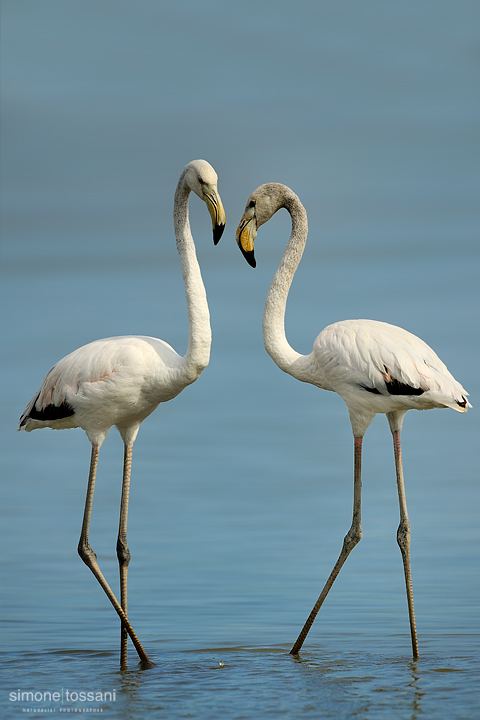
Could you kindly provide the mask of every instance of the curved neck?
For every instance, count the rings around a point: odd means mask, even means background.
[[[308,231],[307,214],[298,197],[291,191],[286,196],[282,205],[290,214],[292,221],[292,232],[279,266],[272,281],[266,300],[263,319],[263,331],[265,348],[274,361],[284,371],[303,381],[301,369],[302,363],[308,356],[301,355],[290,346],[285,333],[285,315],[287,299],[293,278],[304,251]]]
[[[185,286],[189,327],[189,336],[187,352],[182,359],[181,367],[182,371],[187,373],[188,381],[193,382],[208,364],[210,355],[211,337],[210,318],[206,294],[196,254],[195,247],[190,227],[188,212],[188,199],[191,191],[185,181],[185,170],[178,183],[175,195],[174,208],[174,225],[178,251],[181,257],[183,278]]]

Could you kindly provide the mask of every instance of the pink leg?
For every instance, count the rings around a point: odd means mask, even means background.
[[[96,555],[89,543],[89,531],[98,459],[99,450],[98,446],[92,445],[91,460],[83,522],[81,534],[78,546],[79,555],[92,572],[105,592],[130,636],[140,658],[141,663],[145,668],[154,664],[149,659],[129,622],[126,614],[119,603],[99,568]]]
[[[416,627],[412,584],[410,554],[410,525],[407,510],[402,461],[400,430],[392,430],[393,439],[400,512],[400,523],[397,532],[397,542],[401,551],[404,569],[411,635],[413,655],[414,660],[419,658],[417,634]]]
[[[348,556],[361,539],[362,535],[361,520],[361,462],[362,442],[363,438],[354,438],[354,496],[352,526],[345,537],[342,549],[339,557],[320,595],[303,628],[290,652],[293,655],[298,654],[309,631],[323,603]]]
[[[119,529],[117,543],[117,555],[119,563],[121,600],[121,605],[125,615],[128,615],[127,610],[127,579],[128,567],[130,560],[130,553],[127,542],[127,524],[130,483],[133,445],[125,445],[124,452],[124,462],[121,503]],[[127,629],[122,621],[121,630],[120,659],[121,669],[126,669],[127,665],[127,656],[128,634]]]

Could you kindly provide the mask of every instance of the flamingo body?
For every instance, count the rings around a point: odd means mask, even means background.
[[[248,263],[255,268],[254,245],[258,228],[265,223],[282,207],[291,215],[292,231],[267,295],[263,319],[263,336],[266,350],[280,369],[299,380],[336,393],[343,398],[348,408],[354,439],[354,496],[352,526],[345,537],[341,553],[311,613],[291,651],[293,655],[299,652],[318,612],[349,554],[362,537],[361,516],[361,456],[363,437],[377,412],[386,414],[393,438],[400,516],[397,539],[403,558],[413,655],[418,658],[418,645],[413,600],[410,561],[410,525],[406,506],[400,436],[404,416],[409,409],[421,410],[448,407],[464,414],[470,406],[465,389],[454,378],[433,350],[421,339],[401,328],[376,320],[346,320],[329,325],[315,339],[312,352],[308,355],[299,354],[289,345],[285,332],[285,310],[290,287],[304,250],[308,232],[307,214],[297,195],[287,186],[277,183],[268,183],[259,187],[251,194],[237,230],[237,242]]]
[[[332,390],[341,396],[347,404],[356,436],[363,435],[375,414],[414,409],[421,410],[449,407],[459,412],[465,412],[468,405],[464,388],[457,382],[437,355],[424,341],[402,328],[383,322],[372,320],[347,320],[332,324],[324,329],[315,340],[311,360],[307,357],[303,362],[310,365],[311,383],[323,389]]]
[[[144,666],[151,664],[127,617],[127,572],[130,556],[127,540],[127,521],[133,444],[141,424],[161,403],[173,399],[186,387],[196,380],[209,363],[211,336],[209,309],[189,223],[188,208],[189,196],[192,191],[206,203],[211,217],[214,243],[218,243],[225,227],[225,214],[217,187],[217,174],[210,164],[203,160],[195,160],[186,166],[177,184],[174,203],[174,223],[177,248],[181,258],[189,325],[188,347],[185,356],[181,356],[167,343],[157,338],[144,336],[123,336],[97,340],[79,348],[59,361],[47,374],[39,390],[30,401],[20,419],[19,430],[30,431],[47,427],[55,429],[83,428],[92,445],[90,468],[83,522],[78,551],[106,593],[122,622],[120,665],[126,668],[128,632]],[[89,544],[89,531],[99,450],[112,425],[116,426],[124,442],[124,465],[117,550],[120,574],[121,603],[117,600],[99,567],[96,555]]]
[[[176,397],[188,384],[192,383],[206,366],[207,362],[189,374],[182,372],[182,357],[167,343],[157,338],[142,336],[118,336],[94,341],[72,352],[57,363],[46,376],[39,391],[30,402],[20,420],[20,428],[29,431],[40,428],[64,429],[79,427],[85,431],[91,443],[100,446],[112,426],[116,426],[125,441],[133,443],[141,423],[161,404]]]

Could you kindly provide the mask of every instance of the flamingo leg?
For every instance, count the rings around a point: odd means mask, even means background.
[[[354,437],[354,490],[353,513],[352,523],[350,529],[344,539],[342,550],[336,563],[320,595],[307,620],[295,643],[290,652],[293,655],[298,654],[309,631],[323,603],[348,556],[361,539],[362,535],[361,520],[361,467],[362,437]]]
[[[407,510],[402,459],[400,430],[393,428],[391,424],[393,438],[398,492],[400,511],[400,521],[397,533],[397,542],[401,551],[404,569],[411,635],[413,655],[415,661],[419,658],[417,634],[416,627],[412,583],[410,553],[410,525]]]
[[[92,444],[92,449],[87,491],[85,507],[81,534],[78,546],[78,552],[83,561],[90,569],[103,589],[126,628],[139,655],[142,666],[146,667],[154,665],[149,659],[135,633],[125,613],[108,584],[99,567],[96,554],[91,547],[89,541],[89,532],[95,482],[99,451],[99,447]]]
[[[129,498],[133,446],[125,444],[124,451],[124,460],[122,490],[119,527],[116,550],[119,563],[120,583],[121,605],[124,612],[128,617],[127,606],[127,579],[128,567],[131,557],[127,541],[127,525]],[[126,669],[127,665],[127,655],[128,633],[124,623],[122,621],[121,628],[120,661],[121,669]]]

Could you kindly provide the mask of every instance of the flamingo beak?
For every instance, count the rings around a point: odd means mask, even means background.
[[[217,245],[225,229],[226,217],[222,202],[219,194],[216,188],[209,188],[208,193],[206,193],[205,201],[207,205],[212,221],[213,236],[214,244]]]
[[[256,235],[256,223],[254,214],[246,210],[237,229],[236,236],[237,243],[243,255],[251,267],[256,268],[256,262],[254,254],[254,243]]]

